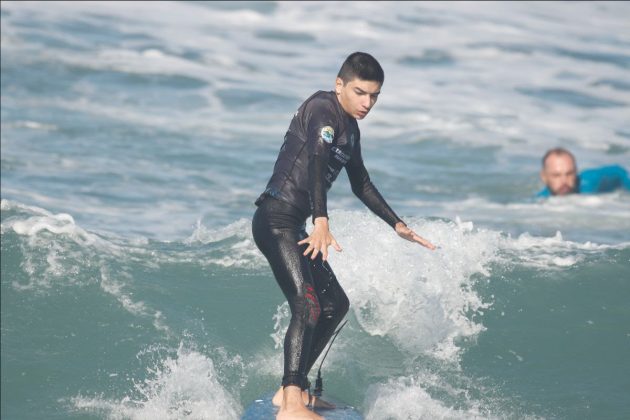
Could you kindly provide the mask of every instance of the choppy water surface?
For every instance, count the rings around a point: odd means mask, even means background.
[[[351,51],[370,51],[384,66],[386,77],[379,103],[361,125],[364,159],[374,182],[393,207],[415,229],[441,247],[434,253],[400,240],[353,197],[343,174],[330,192],[331,228],[344,250],[330,261],[351,300],[349,320],[323,365],[326,391],[357,407],[368,419],[629,418],[630,373],[630,196],[625,192],[537,201],[539,160],[547,148],[560,145],[573,150],[581,168],[615,163],[630,167],[630,34],[628,2],[151,2],[3,2],[1,6],[1,195],[2,419],[72,418],[180,418],[237,419],[251,400],[278,386],[282,369],[282,338],[289,319],[288,308],[249,232],[254,199],[263,190],[292,114],[311,92],[332,89],[338,66]]]

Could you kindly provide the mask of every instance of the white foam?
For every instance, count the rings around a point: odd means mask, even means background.
[[[183,242],[189,245],[194,245],[200,243],[205,245],[218,243],[229,240],[224,244],[218,244],[223,251],[219,257],[213,255],[203,258],[198,261],[204,264],[216,264],[225,267],[235,267],[256,268],[263,267],[268,265],[262,254],[255,245],[251,231],[251,220],[247,219],[241,219],[224,227],[216,229],[208,229],[199,220],[191,236]]]
[[[458,377],[455,381],[461,385],[454,385],[449,383],[444,372],[437,374],[429,372],[418,372],[411,375],[392,378],[385,382],[371,385],[368,389],[365,400],[366,411],[366,420],[395,419],[431,420],[436,419],[451,420],[497,419],[516,418],[532,420],[541,418],[534,415],[521,412],[517,414],[506,412],[506,406],[510,407],[510,402],[500,397],[474,397],[473,394],[494,394],[493,390],[488,390],[482,385],[457,373]],[[523,360],[516,352],[511,352],[518,361]]]
[[[27,281],[13,281],[12,286],[17,290],[42,293],[55,287],[84,286],[98,282],[102,290],[116,299],[126,311],[138,317],[150,319],[155,329],[168,335],[172,334],[161,311],[153,309],[145,303],[132,298],[133,293],[125,291],[132,278],[124,269],[116,269],[112,275],[110,267],[112,262],[120,262],[122,256],[133,259],[132,253],[143,255],[148,252],[138,248],[115,244],[83,229],[76,224],[72,216],[64,213],[53,214],[43,209],[24,205],[2,199],[1,208],[3,212],[13,210],[21,213],[20,216],[9,217],[2,225],[2,235],[10,229],[19,235],[26,237],[26,241],[20,244],[23,250],[24,259],[21,266],[25,273]],[[92,265],[99,267],[100,279],[82,274],[91,270]],[[45,253],[45,258],[41,258],[41,253]]]
[[[284,303],[278,306],[276,313],[273,317],[274,324],[273,328],[275,332],[270,335],[274,342],[274,349],[281,349],[283,346],[285,334],[289,324],[290,318],[290,310],[288,302],[284,302]]]
[[[582,261],[590,254],[599,253],[611,249],[625,249],[630,247],[630,241],[612,245],[595,243],[590,241],[580,242],[565,240],[561,232],[557,231],[555,235],[551,237],[534,236],[528,233],[523,233],[515,239],[509,236],[501,238],[501,249],[507,253],[508,258],[504,263],[513,264],[517,263],[526,266],[550,270],[560,268],[570,267]]]
[[[500,237],[497,232],[475,230],[472,222],[451,222],[411,219],[406,221],[417,232],[441,248],[433,252],[398,237],[395,232],[375,216],[367,212],[332,210],[331,215],[331,229],[344,250],[340,253],[331,250],[329,261],[341,285],[349,296],[352,313],[363,330],[370,335],[387,337],[404,353],[416,355],[420,352],[445,360],[457,360],[461,349],[456,343],[461,338],[474,336],[484,329],[483,325],[473,320],[471,315],[489,306],[490,302],[483,302],[474,290],[475,276],[489,276],[489,264],[496,260]],[[285,303],[279,306],[273,318],[273,332],[271,336],[276,349],[281,348],[290,317],[289,306]],[[309,232],[312,226],[309,222],[306,227]]]
[[[331,229],[344,250],[340,253],[331,250],[329,261],[341,285],[349,296],[352,313],[363,330],[370,335],[388,337],[402,352],[417,355],[419,351],[444,360],[456,360],[461,350],[456,343],[460,338],[473,336],[484,329],[483,325],[472,320],[470,315],[490,306],[473,291],[474,275],[489,276],[489,263],[495,260],[499,242],[499,234],[494,232],[475,231],[472,222],[449,223],[440,221],[407,220],[411,228],[441,248],[432,252],[402,239],[378,218],[370,213],[334,210],[331,213]],[[289,306],[285,303],[278,307],[273,319],[273,332],[271,336],[277,349],[281,348],[290,317]],[[309,232],[312,226],[309,222],[306,227]]]
[[[24,2],[6,2],[2,5],[13,14],[3,20],[3,50],[31,48],[39,52],[29,60],[44,59],[95,70],[106,69],[128,73],[182,75],[206,81],[213,85],[198,91],[208,102],[207,108],[194,112],[138,110],[137,105],[105,104],[103,97],[78,101],[48,101],[48,106],[59,106],[138,124],[225,135],[276,135],[286,129],[290,109],[276,114],[259,108],[260,121],[244,122],[239,112],[225,108],[217,97],[218,89],[265,87],[270,93],[282,91],[299,99],[324,86],[332,86],[339,59],[348,53],[338,39],[353,40],[360,45],[373,39],[395,48],[370,46],[386,66],[386,73],[397,77],[389,78],[374,115],[361,124],[368,137],[406,136],[412,141],[438,135],[459,143],[499,145],[509,154],[538,156],[552,140],[561,140],[588,151],[604,152],[611,143],[629,145],[630,141],[619,133],[625,126],[627,108],[582,108],[564,104],[546,103],[518,92],[521,87],[564,89],[626,104],[630,102],[629,92],[596,84],[599,79],[625,80],[625,69],[606,62],[579,60],[556,51],[584,51],[584,39],[593,38],[588,47],[599,53],[623,56],[629,54],[623,39],[627,6],[620,4],[603,8],[585,2],[571,11],[559,10],[557,5],[542,3],[526,8],[516,3],[458,7],[448,4],[398,3],[395,9],[376,4],[348,3],[342,11],[332,2],[308,3],[279,2],[271,13],[264,14],[244,8],[225,10],[186,3],[161,2],[150,9],[141,3],[58,3],[46,10]],[[57,30],[54,35],[71,44],[89,48],[90,53],[46,47],[21,38],[12,18],[29,15],[52,23],[70,18],[99,25],[105,17],[108,27],[121,33],[144,34],[162,47],[147,48],[130,40],[118,47],[98,47]],[[312,36],[315,45],[334,45],[325,58],[320,54],[296,55],[287,60],[279,60],[268,52],[286,52],[286,41],[259,37],[256,32],[279,30]],[[454,67],[416,68],[399,63],[404,56],[416,55],[427,49],[439,50],[456,60]],[[401,17],[420,15],[436,22],[433,26],[404,21]],[[584,15],[593,17],[588,28],[578,24]],[[220,32],[208,27],[207,22],[221,22]],[[506,145],[506,136],[519,139],[522,143]],[[180,53],[193,50],[198,54],[193,60]],[[328,31],[333,16],[338,30]],[[557,77],[563,71],[575,74],[569,78]],[[256,83],[251,81],[252,66],[256,67]],[[292,74],[286,72],[287,61],[291,62]],[[598,158],[614,158],[598,152]],[[501,46],[515,45],[514,51]]]
[[[436,399],[432,398],[423,385],[417,378],[409,377],[390,379],[387,383],[374,385],[370,387],[367,394],[366,403],[368,409],[366,415],[366,420],[395,419],[404,419],[425,420],[442,419],[463,420],[500,418],[482,412],[477,404],[466,401],[471,406],[466,409],[461,409],[450,407]]]
[[[73,242],[83,247],[97,247],[103,249],[108,249],[112,252],[117,252],[121,250],[119,246],[93,233],[87,231],[75,223],[74,217],[66,213],[53,214],[47,210],[34,206],[30,206],[9,200],[3,199],[1,211],[13,211],[21,213],[19,217],[11,217],[2,223],[2,233],[12,229],[16,234],[30,238],[31,244],[35,244],[40,240],[46,241],[48,238],[61,237],[69,239]]]
[[[69,263],[68,260],[80,260],[81,256],[80,251],[69,248],[62,242],[55,239],[60,237],[68,238],[82,249],[88,249],[101,242],[101,239],[76,225],[72,216],[64,213],[53,214],[41,208],[28,206],[3,199],[1,205],[2,212],[11,211],[21,212],[20,216],[8,217],[1,225],[2,236],[10,231],[27,238],[21,245],[24,250],[24,259],[20,265],[27,275],[26,282],[13,281],[12,286],[18,290],[45,290],[60,282],[69,285],[76,284],[82,266]]]
[[[575,195],[564,197],[552,197],[551,199],[526,202],[501,203],[478,197],[471,197],[459,200],[450,200],[444,203],[415,200],[405,200],[405,205],[421,214],[438,214],[443,217],[454,219],[460,217],[470,220],[474,220],[476,224],[486,226],[498,231],[521,232],[539,230],[554,232],[559,230],[569,237],[584,239],[613,241],[618,236],[624,244],[630,236],[620,234],[630,230],[630,202],[628,194],[621,191],[611,193],[596,195]]]
[[[440,247],[434,252],[399,238],[395,232],[374,215],[364,212],[333,211],[331,217],[332,232],[344,250],[340,253],[333,252],[329,259],[337,277],[349,296],[353,313],[364,330],[371,335],[388,337],[404,352],[414,354],[421,352],[443,359],[454,360],[459,353],[458,339],[475,335],[484,329],[483,325],[472,320],[470,315],[488,306],[488,302],[483,302],[473,289],[475,275],[485,276],[489,274],[489,263],[496,259],[499,241],[498,233],[473,230],[472,224],[414,219],[405,220],[418,233]]]
[[[26,120],[19,120],[7,123],[2,123],[3,128],[26,128],[34,130],[49,131],[53,131],[58,130],[58,126],[51,124],[41,123],[36,121]]]
[[[203,354],[180,345],[176,355],[162,360],[155,366],[147,368],[148,378],[134,383],[134,389],[121,399],[107,399],[102,396],[91,397],[82,395],[74,397],[70,401],[75,410],[92,412],[115,419],[121,418],[138,420],[169,419],[238,419],[242,409],[235,396],[231,395],[222,384],[220,375],[214,361]]]
[[[1,225],[2,236],[11,230],[25,239],[19,243],[23,250],[24,260],[21,265],[26,274],[26,282],[12,282],[13,286],[19,290],[32,290],[41,292],[55,286],[86,285],[92,283],[94,279],[80,275],[93,264],[103,266],[108,258],[119,258],[124,255],[129,258],[132,253],[144,254],[143,250],[116,244],[84,229],[76,224],[72,216],[65,213],[54,214],[42,208],[26,205],[3,199],[1,205],[2,211],[13,211],[19,214],[6,218]]]
[[[243,218],[236,221],[222,228],[216,229],[209,229],[198,220],[194,231],[189,238],[185,240],[185,243],[190,244],[197,242],[204,244],[221,241],[234,236],[243,239],[249,239],[251,235],[248,235],[247,230],[251,224],[251,221]]]
[[[146,315],[137,302],[128,301],[127,294],[120,295],[112,292],[119,292],[123,286],[111,277],[125,278],[125,271],[117,268],[115,273],[108,274],[113,266],[119,266],[120,261],[136,262],[145,266],[156,267],[161,263],[184,261],[194,258],[196,264],[241,268],[259,268],[268,266],[266,261],[253,242],[249,220],[241,219],[223,228],[209,229],[199,222],[190,237],[182,241],[190,248],[182,250],[159,250],[152,248],[146,238],[127,239],[110,236],[106,237],[87,231],[77,224],[71,215],[64,213],[54,214],[44,209],[2,199],[2,212],[12,211],[20,214],[6,218],[0,226],[3,235],[10,230],[23,237],[22,245],[25,257],[22,267],[28,275],[28,283],[13,283],[18,290],[45,290],[57,285],[73,285],[81,271],[94,264],[101,268],[101,286],[104,291],[114,295],[130,313]],[[155,324],[157,329],[164,329],[160,316],[156,315]],[[199,244],[211,246],[211,252],[201,252]],[[41,253],[46,255],[42,265]]]

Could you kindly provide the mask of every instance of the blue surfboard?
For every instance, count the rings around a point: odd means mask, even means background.
[[[274,420],[279,409],[273,405],[271,399],[275,393],[271,392],[262,396],[251,403],[246,409],[240,420]],[[333,403],[336,407],[333,409],[327,409],[317,408],[313,410],[317,413],[322,416],[327,420],[364,420],[364,418],[355,408],[328,395],[323,398],[329,402]]]

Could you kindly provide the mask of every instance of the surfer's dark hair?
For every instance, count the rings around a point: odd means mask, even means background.
[[[337,76],[337,77],[342,79],[345,84],[355,79],[358,79],[366,81],[375,81],[382,85],[384,81],[384,71],[376,59],[370,54],[362,52],[354,52],[347,57],[341,67]]]
[[[544,169],[547,160],[549,156],[554,155],[566,155],[570,157],[571,157],[575,166],[576,161],[574,156],[571,152],[564,148],[560,147],[556,147],[551,149],[546,152],[542,159],[542,166]]]

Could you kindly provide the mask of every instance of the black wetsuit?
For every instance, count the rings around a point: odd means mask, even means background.
[[[308,244],[300,246],[296,243],[308,236],[305,230],[305,221],[310,215],[313,219],[328,216],[326,194],[342,168],[346,168],[353,192],[367,207],[393,227],[401,220],[389,206],[371,182],[361,156],[360,135],[357,121],[343,110],[334,92],[319,91],[305,101],[294,116],[287,131],[270,179],[265,190],[256,201],[257,208],[252,225],[253,236],[258,247],[268,260],[277,281],[289,303],[292,315],[284,344],[284,369],[283,386],[296,385],[304,389],[308,386],[307,375],[349,308],[349,301],[328,263],[323,261],[320,253],[315,260],[302,255]]]

